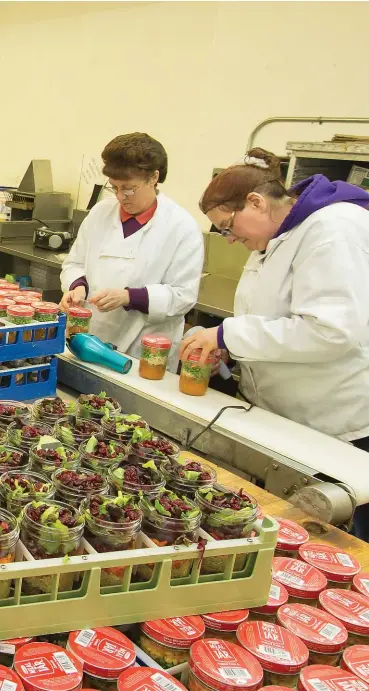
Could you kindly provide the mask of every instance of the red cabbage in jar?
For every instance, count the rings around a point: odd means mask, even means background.
[[[122,461],[127,457],[128,449],[123,443],[108,439],[99,439],[92,435],[88,440],[83,442],[80,446],[81,461],[84,467],[94,470],[101,473],[106,473],[113,464],[117,464],[118,461]]]
[[[52,482],[44,475],[30,471],[24,472],[20,472],[16,470],[4,472],[0,477],[0,494],[6,507],[14,516],[18,517],[26,505],[31,501],[39,501],[52,499],[55,493],[55,489]]]
[[[17,419],[9,425],[7,435],[8,443],[15,447],[19,447],[26,450],[30,449],[32,445],[38,443],[41,437],[50,435],[51,431],[49,427],[42,422],[35,422],[21,419]]]
[[[161,463],[160,469],[165,479],[167,488],[181,495],[185,495],[194,500],[198,489],[206,487],[211,488],[215,483],[217,479],[216,471],[209,465],[189,458],[185,459],[180,458],[176,460],[172,459]]]
[[[0,401],[0,423],[5,426],[8,426],[18,418],[26,420],[31,418],[32,413],[32,409],[29,405],[16,401],[6,401]]]
[[[119,441],[125,444],[132,444],[152,437],[152,432],[150,432],[148,424],[138,415],[134,414],[129,415],[121,414],[112,416],[110,415],[106,415],[101,419],[101,424],[104,435],[107,439]]]
[[[93,419],[100,421],[105,414],[112,415],[120,413],[121,407],[117,400],[108,396],[104,391],[99,394],[81,394],[78,399],[78,409],[80,417]]]
[[[42,420],[49,424],[54,425],[60,419],[73,412],[76,406],[74,402],[68,402],[68,403],[59,397],[48,397],[35,401],[33,408],[33,415],[36,420]]]
[[[67,446],[57,439],[48,436],[46,437],[41,437],[38,444],[31,446],[29,453],[30,458],[33,468],[43,473],[48,477],[52,476],[56,469],[60,468],[69,469],[74,469],[79,465],[80,457],[79,453],[75,448]]]
[[[60,501],[64,502],[76,508],[80,507],[82,501],[93,494],[104,494],[108,492],[109,488],[107,480],[102,476],[92,471],[86,469],[68,470],[60,467],[53,475],[53,480],[56,491],[56,498]]]
[[[73,415],[69,415],[68,417],[62,418],[57,422],[53,430],[54,435],[65,444],[72,446],[78,446],[88,439],[92,436],[98,436],[102,434],[102,429],[100,425],[93,421],[77,417]]]
[[[109,480],[116,490],[132,494],[139,496],[143,495],[150,500],[156,498],[164,487],[165,483],[163,475],[158,470],[153,460],[141,465],[130,464],[126,460],[110,467],[108,473]]]

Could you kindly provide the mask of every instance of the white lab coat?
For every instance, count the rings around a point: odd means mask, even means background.
[[[173,344],[168,363],[169,371],[176,371],[178,362],[178,347],[183,335],[184,315],[196,304],[203,263],[203,239],[200,229],[191,215],[170,199],[159,193],[156,211],[152,219],[141,229],[126,239],[123,235],[119,203],[114,199],[106,199],[95,205],[80,227],[77,239],[62,266],[61,281],[63,291],[67,291],[74,281],[84,275],[87,279],[91,296],[104,289],[118,289],[147,287],[149,296],[149,315],[132,310],[127,311],[122,307],[107,313],[101,313],[92,306],[93,315],[89,331],[105,342],[112,342],[121,351],[136,357],[140,356],[141,335],[148,333],[161,333],[172,339]]]
[[[241,362],[241,391],[254,404],[285,417],[347,441],[369,436],[369,212],[353,203],[338,203],[316,211],[292,230],[269,242],[265,255],[254,251],[250,256],[239,283],[235,298],[235,317],[224,320],[224,341],[232,356]]]

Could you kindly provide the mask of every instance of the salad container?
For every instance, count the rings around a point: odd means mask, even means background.
[[[16,304],[15,301],[9,298],[4,297],[0,297],[0,317],[2,318],[6,318],[7,316],[7,309],[9,306],[13,306]]]
[[[104,391],[99,394],[80,394],[78,401],[78,413],[81,418],[86,418],[93,419],[100,423],[101,419],[104,415],[112,415],[120,413],[121,407],[117,400],[111,397],[108,397]]]
[[[10,666],[0,665],[0,688],[6,691],[24,691],[24,687],[20,679],[15,672],[8,668]]]
[[[273,579],[271,584],[267,604],[263,606],[255,608],[251,608],[249,614],[249,620],[254,620],[265,621],[273,623],[277,623],[277,619],[276,616],[279,609],[288,602],[289,595],[285,587]]]
[[[255,691],[260,688],[263,680],[263,669],[256,658],[238,645],[213,638],[197,642],[192,645],[189,666],[189,678],[188,685],[189,691],[238,691],[238,689],[245,689]]]
[[[182,361],[179,383],[179,389],[182,393],[193,396],[202,396],[206,394],[208,388],[212,367],[215,361],[214,352],[210,353],[204,365],[199,363],[202,354],[202,350],[196,348],[190,355],[187,360]]]
[[[0,445],[1,445],[6,441],[7,435],[7,430],[5,425],[0,424]]]
[[[156,335],[143,335],[141,342],[142,347],[141,352],[141,356],[139,364],[139,375],[143,378],[151,380],[160,380],[164,377],[167,365],[168,358],[172,344],[171,340],[164,336]]]
[[[102,418],[101,423],[102,428],[105,438],[115,440],[127,444],[138,442],[144,439],[151,439],[152,435],[146,422],[138,415],[133,414],[129,415],[121,414],[113,415],[106,415]]]
[[[180,497],[169,490],[164,489],[154,501],[144,496],[141,501],[141,507],[143,511],[143,532],[159,547],[171,545],[197,542],[200,525],[201,515],[200,509],[191,501]],[[172,578],[179,578],[188,576],[190,572],[192,563],[189,558],[172,562]],[[154,568],[152,564],[140,564],[137,568],[137,575],[140,581],[146,581],[151,579]]]
[[[122,461],[110,467],[108,473],[108,477],[111,484],[117,491],[121,491],[138,496],[144,495],[149,501],[153,500],[158,496],[165,485],[165,480],[162,474],[158,470],[153,460],[141,465],[130,464],[129,461]]]
[[[76,405],[74,402],[65,402],[59,397],[47,397],[36,401],[33,405],[33,413],[34,419],[44,421],[48,424],[54,426],[59,419],[64,417],[69,414],[74,412]]]
[[[16,470],[3,473],[0,478],[0,494],[6,507],[14,516],[18,517],[25,506],[32,500],[40,501],[52,499],[55,493],[55,489],[52,482],[44,475],[30,471],[20,472]]]
[[[39,643],[35,642],[24,646],[16,652],[14,660],[14,669],[20,678],[26,691],[75,691],[81,688],[83,673],[82,663],[74,656],[58,646],[48,643]]]
[[[17,420],[9,425],[7,435],[8,443],[13,446],[28,451],[34,444],[39,442],[40,438],[44,436],[48,436],[51,432],[50,428],[43,422],[33,422],[33,421],[17,419]]]
[[[164,461],[168,459],[178,459],[180,452],[180,448],[175,444],[169,440],[163,437],[157,436],[150,432],[150,436],[135,443],[134,438],[132,439],[131,446],[132,450],[138,457],[143,459],[146,461],[152,460],[156,462]]]
[[[335,617],[344,625],[348,632],[348,645],[369,645],[369,599],[359,593],[351,592],[344,592],[340,589],[327,589],[320,594],[319,599],[319,607]]]
[[[286,557],[299,558],[298,550],[300,546],[305,544],[309,539],[309,534],[303,527],[296,523],[285,518],[275,517],[278,522],[279,526],[277,542],[275,553],[275,556],[281,556]]]
[[[1,474],[7,471],[16,469],[20,471],[24,471],[28,469],[30,465],[29,454],[24,450],[12,447],[8,445],[0,445],[0,472]]]
[[[110,467],[126,458],[128,449],[123,443],[107,439],[97,439],[93,434],[89,439],[81,444],[79,449],[83,466],[104,474],[108,472]]]
[[[55,303],[49,302],[34,302],[35,314],[35,320],[41,322],[52,322],[57,320],[57,316],[60,310],[59,306]]]
[[[369,572],[361,571],[359,574],[355,575],[353,579],[352,590],[360,593],[365,596],[369,598]]]
[[[104,627],[100,628],[80,630],[71,632],[68,639],[67,649],[82,663],[84,671],[84,685],[105,691],[116,691],[118,677],[126,670],[130,669],[135,663],[136,657],[135,648],[132,642],[123,634],[111,627]]]
[[[64,443],[70,446],[79,446],[93,435],[97,436],[102,433],[102,429],[99,424],[91,420],[87,420],[74,415],[70,415],[57,421],[53,430],[54,435]]]
[[[142,518],[142,513],[135,498],[130,495],[119,493],[117,497],[93,495],[82,503],[81,510],[85,516],[86,523],[85,538],[98,553],[116,552],[135,548],[137,537],[141,528]],[[102,569],[101,576],[101,586],[118,585],[122,583],[125,567],[118,566]]]
[[[19,326],[29,324],[33,321],[34,315],[34,308],[29,305],[19,305],[15,304],[7,307],[7,320],[12,324]],[[32,342],[32,330],[25,330],[20,334],[14,331],[7,334],[8,344],[13,344],[17,342],[18,337],[21,342]]]
[[[260,621],[242,623],[236,632],[239,643],[259,661],[264,671],[264,684],[279,685],[295,688],[301,671],[308,662],[309,652],[304,642],[284,628],[272,623]]]
[[[150,621],[140,624],[139,646],[145,652],[158,664],[164,669],[168,669],[186,662],[189,660],[191,646],[197,641],[204,637],[205,630],[205,626],[201,616],[189,616],[187,617],[180,617]]]
[[[39,299],[31,295],[33,294],[29,295],[28,293],[21,294],[23,293],[19,293],[14,295],[14,303],[17,305],[24,305],[34,307],[34,303]]]
[[[16,418],[30,419],[32,414],[32,409],[30,405],[16,401],[11,401],[5,400],[0,402],[0,424],[7,426],[14,422]]]
[[[180,682],[165,671],[147,667],[134,667],[122,673],[118,680],[118,691],[188,691]]]
[[[352,691],[368,691],[369,687],[366,683],[352,674],[342,669],[326,665],[310,665],[302,670],[298,684],[298,691],[343,691],[344,689]]]
[[[0,509],[0,564],[9,564],[14,562],[16,545],[19,538],[19,529],[17,519],[10,513],[4,509]],[[10,594],[11,580],[0,580],[0,600],[8,598]]]
[[[56,493],[56,499],[66,503],[76,508],[80,507],[82,501],[93,494],[105,494],[110,489],[106,479],[93,471],[85,469],[68,470],[63,468],[60,468],[54,472],[52,477]]]
[[[73,307],[69,309],[67,318],[66,337],[69,338],[74,335],[80,333],[88,333],[89,331],[90,322],[92,317],[92,312],[90,309],[78,307]]]
[[[369,646],[365,645],[355,645],[349,647],[344,650],[341,665],[342,669],[344,669],[367,683],[369,688]]]
[[[76,509],[66,504],[54,501],[30,502],[25,508],[21,520],[21,539],[27,549],[36,560],[55,558],[64,558],[68,556],[82,554],[82,539],[84,527],[84,518]],[[28,594],[51,593],[52,575],[43,575],[23,579],[23,586]],[[62,573],[59,580],[59,591],[68,591],[72,590],[75,574],[71,573]]]
[[[165,479],[167,488],[181,495],[194,499],[198,489],[206,487],[212,488],[217,479],[216,471],[209,465],[190,459],[180,459],[175,460],[170,460],[162,462],[160,469]]]
[[[48,477],[52,477],[53,473],[59,468],[72,470],[78,467],[80,459],[80,455],[77,449],[68,446],[53,437],[48,436],[41,437],[38,443],[31,446],[29,453],[31,463],[33,468],[43,473]]]
[[[258,505],[256,500],[242,489],[237,492],[225,489],[223,491],[212,488],[202,488],[197,491],[195,500],[202,513],[201,527],[216,540],[238,539],[250,537],[254,522],[257,517]],[[215,557],[205,557],[202,566],[202,572],[208,574],[224,572],[227,556],[217,556]],[[246,559],[244,554],[237,554],[234,565],[234,571],[241,571],[244,567]]]
[[[237,631],[239,625],[247,620],[249,616],[249,610],[245,609],[241,610],[229,611],[202,615],[205,626],[205,638],[219,638],[223,641],[227,641],[233,643],[237,643],[236,631]]]
[[[332,545],[316,543],[311,542],[299,548],[299,558],[310,564],[324,573],[328,580],[328,588],[340,588],[349,589],[352,583],[354,576],[360,572],[361,567],[356,558],[349,554]]]
[[[318,598],[320,594],[327,586],[327,581],[326,577],[322,572],[306,563],[293,558],[283,557],[275,557],[272,561],[272,571],[274,579],[285,587],[289,595],[289,603],[295,602],[315,606],[318,604]]]

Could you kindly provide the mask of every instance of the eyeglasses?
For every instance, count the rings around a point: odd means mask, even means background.
[[[142,188],[145,184],[145,182],[143,182],[143,183],[134,189],[129,189],[127,190],[123,189],[119,189],[110,185],[106,184],[104,187],[104,189],[110,192],[116,196],[119,192],[120,193],[127,197],[135,195],[138,190]]]
[[[220,234],[224,237],[229,237],[233,232],[233,228],[236,211],[236,210],[231,213],[231,215],[228,224],[225,228],[220,229]]]

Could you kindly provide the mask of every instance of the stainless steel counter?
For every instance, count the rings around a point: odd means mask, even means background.
[[[197,302],[194,309],[205,313],[224,318],[233,316],[233,309],[234,297],[238,281],[234,279],[213,274],[204,276],[201,280],[199,294]]]
[[[61,268],[62,263],[66,257],[66,253],[54,253],[50,251],[37,248],[34,247],[31,239],[27,238],[20,238],[16,240],[3,240],[0,245],[0,252],[21,258],[28,261],[38,263],[55,268]]]

